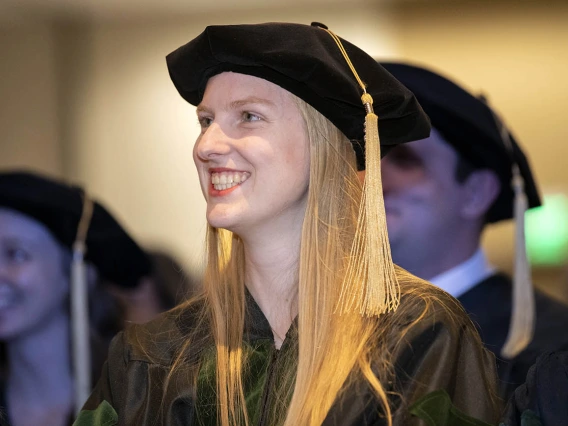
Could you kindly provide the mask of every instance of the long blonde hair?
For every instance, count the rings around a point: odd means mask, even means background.
[[[290,363],[291,367],[280,380],[278,394],[281,398],[272,419],[284,419],[283,426],[321,425],[333,404],[349,380],[365,378],[378,400],[388,424],[392,424],[392,410],[385,385],[393,376],[391,358],[393,347],[393,314],[386,314],[379,318],[368,318],[357,313],[335,314],[357,224],[357,215],[362,192],[362,187],[357,175],[355,154],[350,142],[331,122],[302,100],[293,97],[304,120],[310,144],[310,172],[308,198],[302,232],[297,274],[298,288],[298,359]],[[202,324],[209,324],[216,349],[216,375],[218,423],[223,426],[250,425],[243,388],[243,368],[246,364],[246,352],[243,348],[243,331],[245,316],[244,247],[238,236],[228,231],[209,226],[207,238],[207,263],[204,278]],[[170,372],[170,377],[183,360],[183,354],[192,343],[186,342]]]

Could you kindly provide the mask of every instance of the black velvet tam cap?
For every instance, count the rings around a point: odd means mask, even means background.
[[[432,126],[438,130],[447,142],[451,144],[462,157],[476,168],[485,168],[493,170],[499,176],[502,188],[500,194],[488,213],[487,222],[493,222],[513,218],[514,195],[511,185],[513,163],[517,164],[523,180],[529,208],[540,206],[541,202],[537,188],[526,157],[510,132],[511,147],[505,146],[492,111],[483,100],[472,95],[453,82],[442,76],[426,69],[406,64],[381,62],[384,67],[413,92],[431,120]]]
[[[77,235],[78,224],[83,210],[83,192],[81,188],[68,185],[47,177],[24,171],[0,172],[0,206],[17,211],[45,225],[61,244],[71,249]],[[147,256],[110,213],[99,202],[93,202],[93,213],[86,240],[86,253],[85,258],[96,266],[101,277],[124,287],[135,287],[141,277],[150,273],[150,262]]]
[[[168,55],[167,64],[172,81],[183,98],[193,105],[198,105],[202,98],[208,79],[223,72],[230,71],[259,77],[276,84],[304,100],[332,122],[353,142],[360,169],[364,164],[364,123],[366,112],[361,100],[362,91],[335,41],[322,24],[307,25],[284,23],[267,23],[248,25],[209,26],[197,37]],[[430,130],[429,120],[410,91],[383,69],[375,60],[353,44],[341,39],[342,43],[356,70],[374,101],[374,111],[377,116],[381,146],[386,147],[427,137]]]

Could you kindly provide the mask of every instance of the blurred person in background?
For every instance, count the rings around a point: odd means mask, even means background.
[[[72,308],[70,301],[77,281],[72,275],[73,251],[81,226],[86,232],[84,241],[89,312],[89,322],[85,330],[78,330],[90,338],[90,375],[98,377],[107,354],[110,340],[123,326],[122,312],[117,301],[98,284],[102,280],[110,280],[125,288],[135,286],[141,277],[149,274],[150,264],[146,255],[107,210],[100,204],[90,199],[81,188],[70,186],[52,178],[25,171],[0,172],[0,336],[2,355],[0,377],[0,422],[1,426],[44,425],[57,426],[71,424],[79,402],[74,381],[74,368],[79,362],[72,354]]]
[[[121,302],[124,308],[126,321],[136,323],[144,323],[154,318],[160,313],[171,309],[194,295],[198,289],[198,280],[195,272],[185,270],[172,255],[163,250],[146,249],[151,265],[151,273],[141,278],[138,285],[132,289],[110,284],[109,289]]]
[[[383,187],[389,237],[394,262],[416,275],[433,283],[458,298],[478,328],[486,347],[498,355],[498,371],[501,381],[501,394],[505,399],[524,380],[528,369],[542,352],[568,348],[568,308],[539,291],[533,291],[523,237],[519,237],[516,249],[517,263],[513,286],[510,277],[496,270],[487,260],[480,244],[483,231],[488,224],[516,218],[518,232],[522,232],[525,207],[520,207],[514,212],[515,204],[532,208],[541,204],[535,181],[526,158],[516,141],[482,97],[475,97],[447,78],[423,68],[406,64],[381,62],[385,68],[413,92],[433,123],[430,138],[394,148],[382,161]]]

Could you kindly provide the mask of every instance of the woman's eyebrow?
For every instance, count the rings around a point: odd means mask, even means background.
[[[271,107],[277,106],[273,101],[267,99],[254,96],[250,96],[242,99],[235,100],[229,103],[227,109],[237,109],[247,105],[257,104],[264,105]],[[198,114],[202,112],[212,113],[212,109],[205,105],[199,104],[196,109],[196,113]]]
[[[254,104],[258,104],[270,106],[272,107],[276,104],[270,100],[253,96],[251,96],[243,99],[232,101],[229,105],[230,108],[238,108],[242,107],[246,105]]]
[[[210,112],[212,112],[210,108],[202,104],[199,104],[196,108],[196,113],[198,114],[202,112],[212,113]]]

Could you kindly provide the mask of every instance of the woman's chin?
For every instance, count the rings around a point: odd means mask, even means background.
[[[229,231],[233,231],[235,224],[234,218],[225,215],[211,214],[208,213],[207,218],[209,225],[215,228],[225,229]]]

